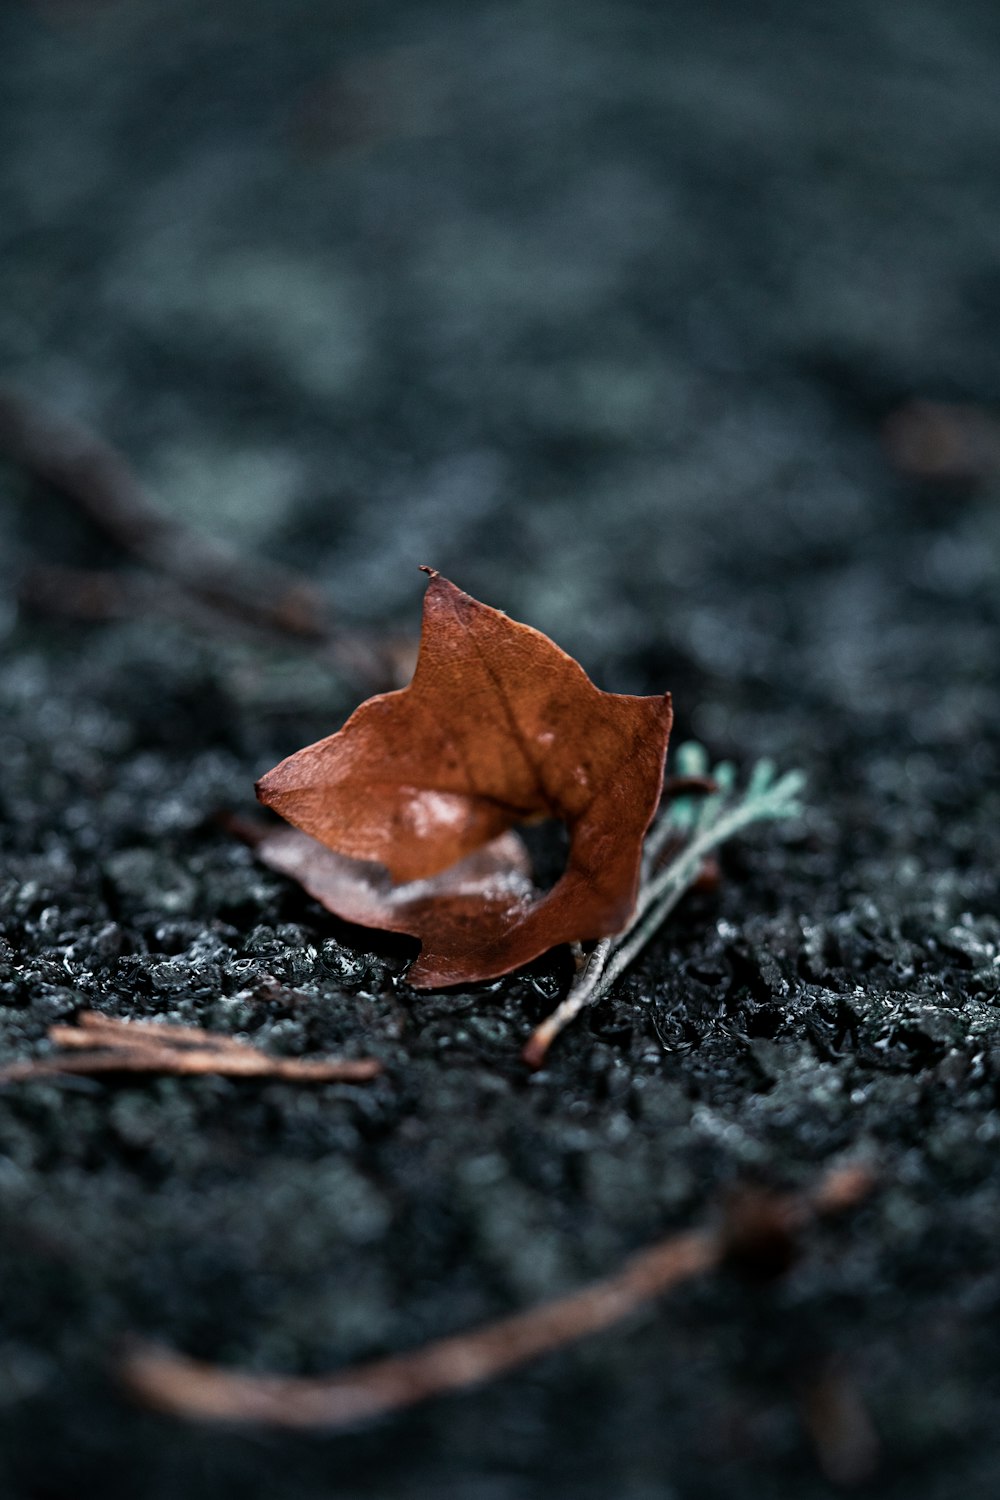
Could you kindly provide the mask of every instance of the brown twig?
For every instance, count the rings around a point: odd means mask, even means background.
[[[346,1427],[444,1393],[481,1384],[527,1361],[619,1321],[644,1301],[717,1264],[720,1249],[713,1235],[696,1233],[675,1236],[630,1261],[621,1273],[572,1295],[470,1332],[432,1343],[412,1353],[372,1362],[329,1378],[263,1376],[230,1372],[159,1348],[140,1347],[127,1357],[124,1368],[125,1383],[145,1404],[180,1415],[206,1420],[261,1423],[287,1427]]]
[[[193,605],[244,625],[312,645],[325,651],[343,673],[364,684],[398,685],[398,644],[381,642],[334,627],[321,594],[307,578],[276,565],[251,559],[160,511],[124,457],[106,441],[82,425],[11,390],[0,388],[0,453],[71,501],[121,552],[153,574],[147,579],[73,569],[39,570],[25,581],[21,598],[31,607],[87,619],[102,619],[149,611],[206,623]]]
[[[273,1078],[298,1082],[367,1081],[381,1073],[382,1064],[376,1059],[300,1059],[272,1057],[240,1039],[195,1028],[156,1022],[130,1022],[92,1012],[81,1013],[78,1027],[55,1025],[48,1030],[49,1041],[71,1053],[17,1062],[0,1069],[0,1084],[63,1074],[98,1074],[108,1072],[128,1072]]]
[[[0,389],[0,447],[14,461],[73,501],[114,544],[133,558],[216,606],[286,634],[322,638],[327,632],[322,602],[308,582],[270,564],[251,563],[217,541],[195,532],[158,509],[125,459],[109,444],[77,422],[54,413],[12,391]]]
[[[430,1343],[410,1353],[375,1360],[327,1377],[271,1376],[233,1371],[188,1358],[160,1346],[139,1344],[126,1355],[120,1372],[126,1386],[139,1401],[158,1410],[195,1420],[264,1424],[278,1427],[335,1429],[349,1427],[437,1396],[482,1384],[530,1360],[612,1326],[655,1297],[734,1258],[742,1261],[747,1249],[745,1210],[734,1242],[728,1221],[719,1227],[675,1234],[629,1259],[620,1271],[569,1295],[462,1334]],[[776,1216],[790,1233],[818,1214],[840,1211],[863,1199],[875,1182],[867,1168],[839,1169],[840,1186],[831,1197],[828,1176],[813,1193],[782,1198],[769,1194],[770,1223]]]
[[[50,1039],[66,1046],[68,1037],[90,1036],[91,1041],[95,1038],[114,1039],[115,1044],[125,1046],[146,1045],[149,1039],[181,1046],[209,1046],[218,1050],[257,1051],[253,1044],[244,1039],[198,1027],[160,1021],[135,1021],[86,1010],[78,1015],[76,1028],[65,1026],[53,1026],[49,1032]]]

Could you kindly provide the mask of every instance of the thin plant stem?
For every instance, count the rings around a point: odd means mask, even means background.
[[[601,983],[612,948],[612,939],[608,938],[600,941],[584,963],[565,998],[551,1015],[534,1030],[522,1053],[523,1060],[531,1067],[538,1067],[552,1041],[580,1012],[594,1001],[596,990]]]
[[[598,1002],[640,953],[684,895],[697,880],[707,857],[719,846],[753,823],[796,816],[802,811],[798,798],[805,781],[796,770],[776,779],[771,762],[763,759],[753,767],[745,792],[733,801],[733,771],[730,765],[717,766],[713,779],[718,789],[709,793],[698,807],[688,797],[663,812],[647,836],[642,865],[642,876],[634,916],[623,934],[600,940],[576,975],[563,1001],[531,1034],[522,1052],[523,1061],[534,1070],[540,1067],[553,1041],[584,1009]],[[707,760],[700,746],[684,746],[679,753],[685,775],[692,780],[706,777]],[[672,844],[680,844],[672,858],[660,869],[661,862]]]

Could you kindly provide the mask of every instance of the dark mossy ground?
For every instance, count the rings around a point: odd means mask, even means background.
[[[169,1079],[41,1081],[0,1091],[0,1420],[4,1500],[398,1497],[402,1500],[809,1500],[832,1493],[802,1412],[832,1377],[866,1409],[883,1447],[879,1474],[860,1491],[892,1500],[984,1500],[1000,1492],[1000,1010],[1000,587],[1000,484],[922,485],[893,471],[881,439],[884,420],[911,397],[1000,401],[1000,26],[992,0],[767,4],[475,3],[7,0],[0,17],[0,342],[9,381],[116,440],[170,512],[312,575],[352,628],[415,633],[423,563],[560,640],[608,690],[674,691],[679,731],[746,766],[763,753],[810,773],[809,819],[728,849],[722,892],[685,905],[616,993],[560,1042],[543,1074],[525,1077],[517,1050],[566,977],[561,959],[468,994],[412,995],[401,947],[341,928],[221,829],[217,812],[251,812],[253,779],[288,751],[338,726],[357,696],[306,649],[146,615],[89,627],[16,609],[17,580],[37,564],[123,565],[66,505],[11,465],[0,474],[0,1042],[4,1059],[41,1052],[47,1027],[88,1007],[245,1033],[277,1052],[377,1054],[387,1071],[370,1087]],[[764,1288],[719,1275],[672,1296],[628,1324],[502,1380],[351,1436],[307,1438],[195,1429],[134,1408],[113,1381],[120,1338],[138,1332],[222,1363],[314,1373],[463,1328],[603,1275],[659,1234],[710,1218],[734,1181],[806,1185],[830,1162],[859,1156],[878,1165],[881,1187],[857,1214],[811,1233],[789,1275]]]

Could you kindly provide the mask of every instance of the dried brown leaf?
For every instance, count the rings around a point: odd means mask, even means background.
[[[339,732],[288,757],[257,784],[260,799],[321,844],[349,860],[383,867],[387,877],[321,864],[300,845],[273,845],[261,857],[292,874],[329,909],[353,922],[413,933],[423,944],[409,981],[422,988],[489,979],[514,969],[559,943],[597,939],[624,929],[635,908],[643,837],[659,802],[671,715],[670,695],[645,698],[601,692],[580,666],[544,635],[475,600],[433,573],[425,599],[420,655],[411,685],[364,702]],[[494,843],[517,824],[546,819],[563,821],[571,838],[566,871],[549,893],[530,893],[518,860]],[[463,860],[494,845],[492,869],[462,867]]]

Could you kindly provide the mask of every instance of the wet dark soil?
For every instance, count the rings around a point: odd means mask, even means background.
[[[87,1008],[237,1031],[283,1054],[377,1054],[386,1071],[372,1086],[161,1078],[43,1080],[0,1090],[0,1454],[4,1497],[397,1497],[401,1500],[765,1500],[835,1494],[870,1423],[882,1456],[857,1492],[897,1500],[986,1500],[1000,1486],[1000,1049],[1000,481],[986,463],[958,483],[899,472],[884,445],[885,421],[916,397],[968,404],[988,416],[1000,398],[999,19],[991,3],[711,3],[375,4],[11,1],[0,17],[1,345],[8,381],[92,425],[125,449],[168,513],[312,576],[351,629],[406,636],[417,630],[423,562],[559,640],[606,690],[674,692],[679,731],[746,768],[763,753],[809,773],[808,817],[725,850],[722,889],[689,899],[614,994],[561,1040],[543,1073],[525,1076],[518,1048],[566,981],[560,955],[500,984],[435,996],[407,990],[403,946],[338,925],[229,835],[217,815],[253,811],[252,781],[284,754],[340,725],[358,690],[306,646],[149,611],[86,624],[17,607],[18,580],[37,565],[127,566],[69,505],[13,464],[0,472],[0,1042],[4,1059],[41,1053],[47,1028]],[[137,1409],[114,1380],[121,1339],[139,1333],[224,1364],[308,1374],[410,1346],[575,1287],[666,1232],[710,1219],[735,1182],[806,1186],[830,1163],[860,1157],[878,1167],[880,1187],[860,1211],[811,1231],[789,1272],[765,1285],[717,1274],[665,1299],[638,1319],[496,1382],[347,1436],[296,1437],[195,1427]]]

